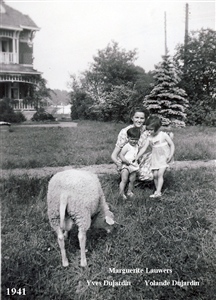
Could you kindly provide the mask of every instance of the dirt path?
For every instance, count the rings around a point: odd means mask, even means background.
[[[88,170],[99,175],[108,174],[117,174],[116,168],[114,164],[100,164],[102,165],[80,166],[73,166],[75,165],[60,167],[46,167],[42,168],[26,169],[18,169],[4,170],[0,169],[0,173],[2,178],[7,178],[10,176],[18,176],[27,175],[30,177],[43,177],[50,176],[58,172],[75,168],[79,168],[81,169]],[[172,169],[176,170],[183,169],[206,167],[216,167],[216,160],[209,160],[207,161],[178,161],[174,162],[171,166],[171,170]]]

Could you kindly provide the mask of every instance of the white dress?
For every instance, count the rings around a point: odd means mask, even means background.
[[[170,153],[170,148],[167,142],[165,141],[164,140],[167,134],[166,132],[160,131],[158,135],[153,137],[150,137],[150,144],[152,147],[152,157],[151,168],[152,170],[157,169],[158,169],[169,166],[167,162],[167,158],[169,157]]]

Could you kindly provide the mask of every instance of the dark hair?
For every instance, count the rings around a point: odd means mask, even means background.
[[[162,122],[160,118],[157,116],[153,115],[149,117],[148,118],[146,121],[146,128],[147,130],[149,126],[150,127],[155,130],[153,131],[155,132],[162,126]]]
[[[145,119],[146,119],[148,118],[150,114],[148,110],[143,106],[136,106],[132,108],[130,112],[130,121],[131,123],[131,118],[134,116],[136,112],[140,112],[144,113]]]
[[[131,127],[133,128],[129,128],[127,131],[127,136],[130,138],[139,139],[141,134],[140,131],[140,129],[135,127]]]

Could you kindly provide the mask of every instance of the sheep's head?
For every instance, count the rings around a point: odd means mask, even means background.
[[[95,228],[101,228],[105,229],[109,234],[113,229],[113,225],[115,224],[114,217],[113,213],[109,210],[109,209],[105,211],[105,215],[104,213],[99,213],[95,216],[94,217],[92,221],[92,226]]]

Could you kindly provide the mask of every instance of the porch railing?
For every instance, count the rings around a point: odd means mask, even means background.
[[[0,52],[0,63],[10,64],[12,63],[16,64],[14,63],[18,63],[18,55],[17,53],[9,52]]]
[[[37,104],[33,102],[35,101],[30,102],[22,99],[15,99],[13,102],[13,109],[16,110],[35,110],[35,104]]]

